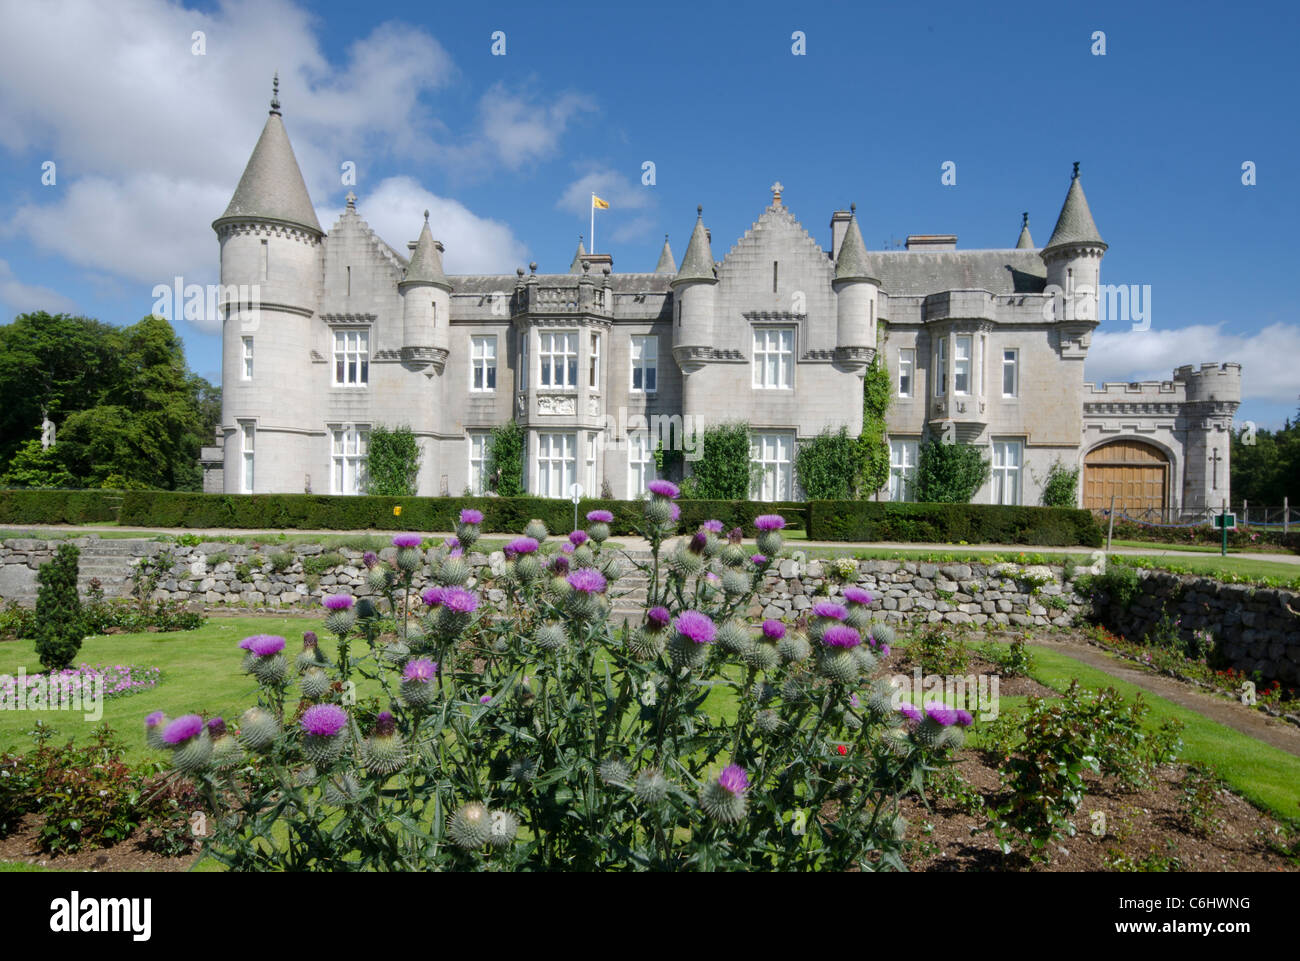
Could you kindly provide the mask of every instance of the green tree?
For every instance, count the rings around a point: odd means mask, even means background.
[[[489,489],[503,497],[521,496],[524,492],[523,471],[526,437],[526,430],[514,420],[492,429],[490,436],[487,469]]]
[[[928,503],[969,503],[976,490],[985,483],[990,473],[990,462],[984,459],[981,448],[962,443],[944,443],[934,440],[928,440],[920,446],[915,483],[916,501]]]
[[[859,445],[857,439],[850,437],[846,427],[842,427],[834,433],[827,429],[800,447],[795,459],[795,467],[800,486],[808,498],[817,500],[848,499],[852,496],[854,480],[859,468]]]
[[[688,496],[701,499],[742,500],[748,499],[752,481],[750,455],[750,429],[747,422],[737,421],[706,428],[698,439],[700,457],[692,463],[691,476],[684,485]]]
[[[71,666],[79,651],[85,634],[84,618],[77,590],[79,550],[71,544],[63,543],[59,547],[53,559],[41,565],[37,575],[39,587],[36,608],[35,648],[42,665],[47,671],[59,671]]]
[[[416,494],[421,454],[418,443],[409,425],[390,429],[379,425],[370,431],[368,446],[367,469],[367,492],[372,495],[407,496]]]
[[[23,443],[11,459],[4,473],[0,477],[0,486],[15,488],[68,488],[76,486],[76,480],[63,464],[57,445],[48,449],[43,448],[39,439],[33,438]]]
[[[892,397],[892,385],[888,368],[879,351],[864,375],[863,396],[863,429],[857,440],[858,454],[855,482],[857,497],[867,498],[884,488],[889,483],[889,447],[885,438],[886,432],[885,419]],[[880,330],[883,341],[883,323]]]

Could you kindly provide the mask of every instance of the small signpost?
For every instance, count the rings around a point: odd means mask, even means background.
[[[578,506],[584,492],[581,483],[574,483],[570,489],[571,498],[574,506],[574,521],[573,530],[578,530]]]
[[[1235,515],[1226,512],[1226,505],[1225,511],[1214,517],[1214,526],[1219,527],[1222,531],[1222,540],[1221,555],[1226,557],[1227,549],[1227,534],[1229,530],[1236,530],[1237,528]]]

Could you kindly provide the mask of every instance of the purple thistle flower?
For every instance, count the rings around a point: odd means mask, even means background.
[[[156,711],[146,716],[145,721],[146,727],[153,728],[166,721],[166,714],[162,711]]]
[[[202,718],[196,714],[190,714],[178,718],[169,723],[163,731],[162,739],[166,744],[174,746],[181,744],[197,736],[202,732],[204,725]]]
[[[240,649],[248,650],[255,639],[262,635],[253,635],[255,636],[250,636],[243,639],[237,644]]]
[[[301,717],[300,724],[303,731],[310,735],[330,737],[339,733],[347,722],[347,713],[339,706],[332,704],[318,704],[307,709]]]
[[[584,544],[588,539],[588,534],[583,530],[579,529],[571,532],[568,536],[569,541],[576,547]]]
[[[741,545],[743,538],[743,531],[741,527],[735,527],[727,535],[729,543],[733,545]]]
[[[377,715],[373,731],[375,735],[383,737],[388,737],[394,734],[396,730],[396,723],[392,713],[386,710],[381,712]]]
[[[851,693],[849,698],[849,702],[850,706],[854,708],[858,708],[861,706],[859,696],[855,693]]]
[[[681,507],[673,502],[670,507],[670,521],[675,523],[680,519],[681,513]]]
[[[604,509],[597,509],[587,513],[586,518],[589,522],[596,523],[611,523],[614,519],[613,513]]]
[[[898,705],[898,711],[912,721],[920,722],[922,715],[920,709],[910,702],[904,701]]]
[[[539,545],[537,539],[525,536],[514,539],[506,545],[506,552],[513,554],[532,554],[538,550]]]
[[[660,631],[667,627],[671,620],[671,616],[667,608],[662,606],[657,606],[647,610],[647,624],[656,632]]]
[[[829,627],[823,632],[822,639],[823,644],[830,647],[851,648],[861,644],[861,638],[858,632],[847,625],[836,624]]]
[[[444,546],[450,549],[457,549],[461,547],[460,539],[453,535],[444,539]]]
[[[354,600],[352,596],[344,594],[337,594],[324,596],[323,603],[324,607],[331,611],[340,611],[349,609],[353,606]]]
[[[930,702],[925,704],[924,709],[926,716],[936,723],[945,727],[956,724],[958,717],[956,709],[938,702]]]
[[[458,559],[462,557],[464,552],[459,547],[450,551],[448,557],[451,559]]]
[[[250,642],[247,648],[250,652],[260,657],[270,657],[285,649],[286,642],[283,637],[272,635],[257,635],[248,639]]]
[[[713,621],[704,613],[693,610],[687,610],[679,614],[674,624],[677,631],[682,635],[697,644],[708,644],[713,642],[716,634],[716,627]]]
[[[786,633],[786,629],[784,624],[777,620],[769,619],[762,622],[762,632],[766,638],[774,641],[782,639]]]
[[[888,644],[883,644],[880,649],[881,656],[887,657],[890,655],[891,649]]]
[[[756,553],[749,558],[753,564],[758,567],[762,567],[767,564],[768,558],[764,555],[760,553]]]
[[[845,599],[851,603],[861,605],[868,605],[872,603],[873,599],[872,595],[867,591],[857,587],[846,587],[842,592]]]
[[[724,768],[718,777],[717,783],[732,795],[737,797],[743,794],[748,788],[748,779],[746,770],[738,765],[732,764]]]
[[[566,541],[561,543],[560,550],[565,554],[572,554],[575,549],[573,544]]]
[[[226,735],[226,725],[223,718],[218,716],[209,720],[207,726],[211,737],[216,738]]]
[[[715,586],[720,583],[721,579],[719,575],[711,571],[705,572],[705,578],[708,583]]]
[[[698,555],[703,552],[707,543],[707,534],[700,530],[693,535],[688,545],[691,552]]]
[[[761,515],[755,518],[754,523],[755,528],[760,531],[771,531],[780,530],[784,528],[786,524],[785,519],[779,515],[771,514],[766,515]]]
[[[438,587],[429,587],[422,592],[421,597],[424,603],[430,607],[436,607],[442,603],[443,595],[443,589]]]
[[[711,519],[705,521],[702,525],[702,530],[717,534],[721,534],[723,529],[723,523],[719,520]]]
[[[400,548],[415,548],[420,546],[422,539],[419,534],[401,534],[393,536],[392,540],[393,546]]]
[[[665,480],[656,480],[650,482],[646,487],[651,493],[663,498],[674,499],[680,497],[680,489],[674,484]]]
[[[364,566],[369,569],[375,567],[378,562],[378,555],[373,551],[365,551],[362,558]]]
[[[567,575],[567,582],[573,590],[587,594],[600,593],[606,590],[607,584],[605,576],[598,570],[591,568],[582,568]]]
[[[963,727],[969,726],[973,723],[974,719],[971,713],[963,709],[958,709],[956,712],[956,723]]]
[[[555,555],[551,562],[551,568],[554,573],[558,575],[566,574],[569,570],[570,563],[568,558],[565,554]]]
[[[813,607],[813,614],[818,617],[840,621],[844,620],[847,616],[847,611],[845,607],[830,601],[819,601]]]
[[[460,511],[460,523],[468,525],[480,525],[483,521],[483,513],[477,509],[467,508]]]
[[[304,650],[308,650],[316,648],[318,644],[318,638],[315,632],[309,631],[303,632],[303,646]]]
[[[476,595],[466,589],[458,587],[448,587],[443,590],[442,605],[453,613],[464,614],[472,613],[478,606],[478,599]]]
[[[403,670],[403,681],[415,681],[423,683],[428,683],[434,678],[438,670],[438,664],[426,658],[418,658],[407,662]]]
[[[484,694],[479,700],[480,705],[487,705],[491,703],[492,699],[493,698],[489,695]]]

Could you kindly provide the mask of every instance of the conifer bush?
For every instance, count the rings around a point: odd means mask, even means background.
[[[35,647],[42,666],[48,671],[59,671],[71,666],[79,651],[85,635],[85,621],[77,588],[79,551],[74,545],[65,543],[60,545],[53,559],[41,565],[37,577],[39,587],[36,605],[35,632]]]
[[[332,659],[308,633],[300,653],[288,654],[283,637],[258,635],[240,642],[243,668],[258,685],[259,700],[238,719],[149,716],[145,739],[194,784],[212,808],[207,853],[234,870],[717,870],[903,869],[901,798],[925,791],[931,772],[948,762],[971,715],[937,706],[913,707],[872,675],[890,650],[878,637],[854,627],[876,601],[864,590],[817,606],[804,627],[746,617],[757,588],[782,551],[783,516],[760,515],[745,529],[709,520],[668,548],[681,516],[675,484],[652,482],[640,526],[651,545],[644,609],[625,626],[610,619],[629,562],[604,543],[610,512],[592,509],[585,528],[566,535],[536,521],[504,547],[504,562],[476,583],[462,577],[462,556],[481,534],[482,511],[467,507],[444,545],[423,553],[419,534],[397,535],[394,563],[367,555],[366,596],[333,595],[324,599],[325,627],[339,641]],[[417,594],[411,585],[424,563],[435,583]],[[505,610],[488,609],[480,592],[502,590]],[[352,693],[363,678],[382,693],[360,700]],[[757,535],[760,554],[741,544],[746,534]]]

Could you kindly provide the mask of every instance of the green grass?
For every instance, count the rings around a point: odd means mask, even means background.
[[[1200,544],[1180,544],[1138,540],[1126,540],[1114,539],[1111,546],[1151,550],[1155,549],[1179,552],[1194,553],[1212,553],[1219,556],[1221,548]],[[1240,553],[1242,549],[1234,547],[1228,547],[1228,554]]]

